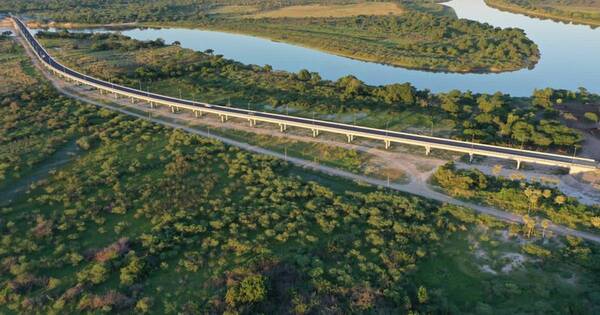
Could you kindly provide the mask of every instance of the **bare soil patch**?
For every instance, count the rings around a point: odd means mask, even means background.
[[[342,17],[362,15],[399,15],[403,13],[403,9],[396,4],[389,2],[385,3],[379,2],[370,2],[366,3],[361,3],[345,5],[309,5],[291,6],[271,11],[255,14],[248,17],[257,18],[272,18],[291,17],[295,18],[308,17]]]

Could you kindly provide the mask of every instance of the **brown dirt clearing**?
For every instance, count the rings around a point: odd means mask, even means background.
[[[257,18],[273,18],[290,17],[294,18],[309,17],[342,17],[362,15],[400,15],[405,11],[395,3],[388,3],[370,2],[368,3],[361,3],[346,5],[311,5],[291,6],[271,11],[255,14],[248,17]]]

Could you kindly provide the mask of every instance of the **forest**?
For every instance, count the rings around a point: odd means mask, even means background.
[[[505,10],[530,15],[535,17],[546,18],[580,24],[587,24],[595,27],[600,26],[600,1],[596,0],[484,0],[488,5]]]
[[[581,135],[560,122],[559,111],[552,106],[567,100],[585,102],[595,97],[584,90],[575,92],[557,91],[549,89],[536,91],[534,96],[525,103],[504,94],[485,95],[459,91],[437,94],[424,90],[417,90],[408,83],[379,86],[370,86],[350,75],[335,81],[323,80],[318,73],[302,70],[297,73],[275,71],[269,66],[246,65],[214,55],[212,51],[196,52],[173,45],[157,48],[144,48],[138,41],[119,35],[72,33],[64,31],[57,33],[41,32],[40,36],[43,44],[51,48],[62,47],[55,50],[68,65],[107,80],[134,87],[172,94],[180,89],[186,98],[244,107],[250,106],[265,110],[267,106],[280,109],[290,108],[298,114],[310,117],[315,112],[325,115],[336,113],[369,113],[370,117],[386,117],[373,122],[372,118],[367,126],[394,129],[397,118],[408,113],[415,117],[422,117],[420,122],[429,134],[432,124],[446,124],[450,126],[446,136],[457,139],[526,148],[570,152],[582,141]]]
[[[478,22],[465,20],[430,9],[434,5],[425,1],[406,1],[397,3],[405,13],[394,16],[364,16],[359,12],[353,17],[325,18],[257,18],[242,12],[251,7],[253,11],[262,12],[287,6],[316,3],[323,4],[344,4],[358,2],[345,0],[335,1],[237,1],[155,1],[151,2],[137,1],[112,2],[109,6],[104,1],[88,0],[83,2],[66,0],[19,2],[0,0],[0,12],[8,11],[35,16],[38,20],[84,24],[135,23],[160,27],[165,25],[210,29],[255,35],[306,46],[357,59],[388,64],[402,67],[435,71],[464,72],[502,72],[534,67],[540,58],[539,47],[520,30],[511,28],[502,29]]]
[[[0,40],[0,63],[31,79],[0,96],[0,152],[14,152],[39,157],[33,160],[5,161],[6,176],[0,180],[0,194],[6,196],[4,188],[16,186],[35,169],[47,165],[57,151],[73,143],[77,148],[70,163],[52,168],[46,177],[36,179],[24,192],[0,203],[0,313],[77,314],[81,313],[190,314],[218,313],[237,314],[318,314],[379,313],[414,314],[444,313],[503,314],[543,312],[547,314],[596,313],[599,305],[600,247],[574,238],[547,239],[525,226],[505,224],[467,210],[375,187],[365,186],[296,168],[281,160],[245,152],[217,141],[101,109],[61,96],[30,68],[28,56],[8,38]],[[494,253],[523,255],[525,261],[513,270],[506,257],[497,258],[499,273],[473,264],[471,245]],[[136,48],[144,45],[122,43],[113,47],[144,57]],[[28,145],[27,139],[37,143],[58,137],[56,146]],[[193,54],[218,64],[222,58]],[[119,36],[105,40],[130,41]],[[168,46],[150,49],[180,49]],[[509,233],[508,240],[501,237],[504,231]],[[460,261],[471,256],[469,264]]]

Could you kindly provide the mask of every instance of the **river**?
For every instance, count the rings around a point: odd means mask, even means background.
[[[400,82],[410,82],[418,88],[441,92],[457,89],[491,93],[499,91],[517,96],[529,96],[535,88],[553,87],[573,90],[582,87],[600,94],[600,28],[596,29],[581,25],[574,25],[548,20],[543,20],[497,10],[489,7],[481,0],[454,0],[444,4],[454,9],[458,17],[484,22],[501,27],[515,27],[523,29],[531,39],[537,43],[541,52],[541,59],[534,68],[496,74],[474,74],[440,73],[406,69],[374,63],[355,60],[303,47],[250,36],[210,31],[176,28],[150,29],[132,29],[121,32],[136,39],[145,40],[161,38],[168,42],[179,41],[183,47],[201,51],[212,49],[218,54],[247,64],[270,65],[275,69],[296,72],[302,69],[319,72],[324,79],[335,80],[350,73],[369,84],[378,85]]]

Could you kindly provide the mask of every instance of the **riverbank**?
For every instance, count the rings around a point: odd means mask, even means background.
[[[598,19],[589,19],[573,17],[573,16],[568,17],[547,12],[536,11],[529,9],[513,4],[508,3],[504,0],[484,0],[487,5],[493,8],[513,13],[526,15],[532,17],[543,19],[548,19],[561,22],[568,23],[586,25],[590,26],[594,28],[600,26],[600,12]],[[570,12],[573,13],[579,13],[577,12]]]

